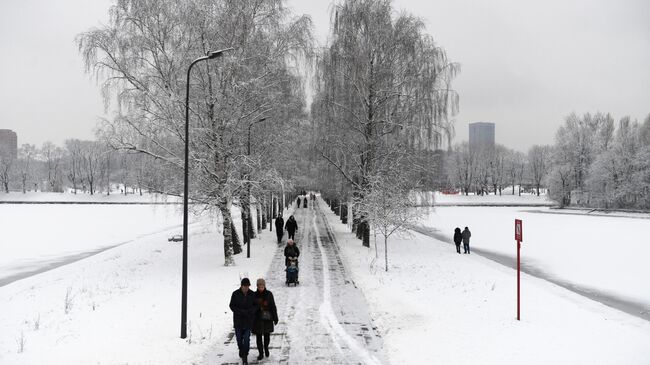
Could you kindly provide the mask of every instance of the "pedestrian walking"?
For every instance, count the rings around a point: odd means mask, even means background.
[[[470,254],[470,241],[471,233],[467,226],[465,227],[462,233],[462,237],[464,252],[466,254]]]
[[[232,293],[229,306],[233,313],[233,321],[237,343],[239,351],[239,356],[242,360],[243,364],[248,364],[247,358],[250,347],[250,337],[258,307],[254,292],[250,291],[250,280],[247,278],[242,278],[240,288]]]
[[[300,208],[301,206],[301,198],[299,195],[297,198],[297,208]]]
[[[292,214],[287,221],[285,225],[285,229],[287,230],[288,234],[288,239],[295,240],[295,233],[298,228],[297,222]]]
[[[308,199],[306,195],[305,194],[303,201],[303,208],[307,208],[308,206]]]
[[[274,325],[277,325],[278,319],[277,309],[272,292],[266,289],[265,280],[261,278],[257,280],[257,290],[255,293],[255,298],[258,308],[253,328],[253,332],[256,336],[256,342],[259,353],[257,360],[262,360],[263,356],[269,357],[270,334],[274,331]]]
[[[284,232],[284,219],[282,218],[282,214],[279,214],[275,221],[275,225],[277,238],[277,243],[280,244],[282,240]]]
[[[460,247],[462,240],[462,234],[460,228],[456,227],[455,230],[453,239],[456,247],[457,253],[459,254],[462,252],[460,251]]]
[[[285,262],[285,266],[289,266],[289,259],[292,258],[298,258],[300,254],[300,251],[292,239],[288,239],[284,250]]]

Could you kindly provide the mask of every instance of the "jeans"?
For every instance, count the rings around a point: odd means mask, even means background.
[[[288,239],[296,240],[295,239],[295,231],[288,231]]]
[[[459,253],[461,253],[460,248],[460,243],[458,244],[456,244],[456,247],[457,253],[461,254]]]
[[[469,254],[470,252],[470,248],[469,243],[463,243],[464,253],[465,253]]]
[[[240,356],[244,355],[248,355],[250,347],[250,340],[251,330],[242,328],[235,328],[235,332],[238,348],[239,348]]]

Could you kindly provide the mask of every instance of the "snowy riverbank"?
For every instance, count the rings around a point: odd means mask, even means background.
[[[650,357],[650,323],[580,296],[545,281],[522,274],[522,321],[516,321],[516,272],[477,255],[458,255],[452,246],[416,233],[410,238],[391,238],[389,245],[389,273],[384,272],[382,240],[379,243],[379,258],[373,268],[374,249],[366,249],[329,210],[327,215],[337,236],[346,263],[357,286],[361,288],[370,305],[374,321],[383,335],[387,354],[393,364],[417,363],[464,364],[542,364],[565,363],[596,364],[647,364]]]
[[[6,315],[0,318],[0,363],[5,364],[171,364],[189,364],[200,361],[204,353],[217,344],[232,326],[232,315],[228,308],[230,293],[238,287],[240,276],[260,277],[265,274],[277,248],[274,238],[275,232],[264,231],[260,238],[253,239],[251,259],[247,259],[243,253],[235,257],[237,266],[224,267],[222,238],[213,220],[206,218],[196,222],[191,229],[189,252],[188,318],[189,322],[188,340],[180,340],[181,244],[167,242],[167,233],[154,234],[106,251],[77,262],[18,281],[0,288],[0,307]]]

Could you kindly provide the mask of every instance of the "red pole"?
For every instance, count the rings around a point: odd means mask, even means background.
[[[517,320],[520,320],[520,250],[521,246],[520,241],[517,241],[517,271]]]

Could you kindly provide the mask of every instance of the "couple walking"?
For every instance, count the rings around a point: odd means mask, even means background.
[[[229,306],[233,313],[233,319],[237,343],[239,350],[239,356],[242,360],[242,364],[249,364],[247,359],[250,347],[250,336],[252,331],[256,336],[256,341],[259,354],[257,359],[262,360],[264,356],[269,357],[270,334],[274,331],[274,327],[278,322],[278,317],[277,310],[272,293],[266,289],[264,279],[258,279],[256,285],[258,290],[254,292],[250,290],[251,281],[247,278],[243,278],[239,289],[233,292]]]
[[[457,252],[460,255],[460,247],[461,241],[463,244],[464,254],[470,254],[470,247],[469,245],[470,241],[471,233],[467,227],[461,232],[460,228],[456,227],[454,235],[454,242],[456,246]]]
[[[277,237],[277,243],[280,244],[282,240],[284,233],[285,228],[288,233],[288,239],[295,240],[295,233],[298,228],[297,222],[292,214],[285,224],[284,220],[281,214],[275,220],[276,233]]]

